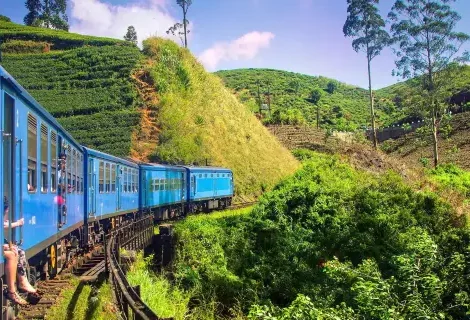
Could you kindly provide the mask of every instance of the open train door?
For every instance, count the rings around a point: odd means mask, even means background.
[[[3,219],[8,221],[8,228],[1,228],[0,232],[7,243],[6,244],[10,246],[18,240],[21,244],[23,237],[23,227],[15,228],[19,230],[18,238],[10,224],[23,217],[21,208],[17,207],[22,205],[22,201],[18,197],[18,191],[20,186],[16,185],[20,178],[22,171],[17,161],[18,157],[21,152],[21,140],[16,139],[15,130],[15,116],[16,112],[15,99],[5,92],[0,98],[1,102],[2,130],[2,159],[3,163],[2,170],[2,181],[3,179],[2,191],[4,206]],[[2,293],[2,319],[15,319],[15,309],[8,304]],[[0,272],[3,277],[4,271],[4,259],[0,260]],[[2,288],[4,283],[1,280]],[[21,198],[21,189],[19,195]]]

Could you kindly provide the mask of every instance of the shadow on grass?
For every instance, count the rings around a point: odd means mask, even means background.
[[[83,291],[84,285],[83,281],[82,283],[81,281],[76,288],[76,289],[67,307],[67,319],[73,319],[74,317],[74,312],[78,301],[82,291]]]

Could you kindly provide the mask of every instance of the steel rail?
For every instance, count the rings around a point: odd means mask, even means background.
[[[137,247],[145,247],[151,243],[153,231],[153,223],[152,216],[147,216],[121,227],[115,230],[111,231],[109,239],[106,244],[106,264],[108,264],[109,278],[115,290],[115,296],[122,313],[126,319],[153,320],[164,320],[156,315],[142,300],[139,295],[129,283],[123,270],[120,263],[120,248],[137,249]],[[132,311],[132,315],[129,311],[129,306]],[[174,318],[166,318],[171,320]]]

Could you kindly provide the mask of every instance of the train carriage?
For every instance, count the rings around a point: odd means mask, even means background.
[[[5,216],[10,223],[24,218],[24,225],[18,228],[0,228],[0,234],[8,243],[19,244],[25,251],[30,265],[27,269],[30,280],[37,276],[54,277],[66,263],[73,260],[73,255],[89,251],[111,229],[124,222],[131,222],[139,215],[151,213],[157,222],[177,217],[192,212],[223,208],[230,206],[233,193],[233,175],[231,170],[225,168],[176,166],[136,163],[82,146],[75,141],[45,109],[9,74],[0,65],[0,122],[2,134],[0,176],[3,182],[0,186],[0,193],[4,198]],[[4,279],[4,260],[0,259],[0,280]],[[3,313],[10,310],[2,299]]]
[[[186,197],[186,172],[184,168],[173,166],[150,164],[141,164],[140,167],[141,200],[141,205],[142,209],[150,211],[154,214],[156,220],[163,220],[182,215],[184,210],[184,205]]]
[[[230,206],[233,195],[233,174],[230,169],[217,167],[200,167],[182,166],[185,168],[188,182],[187,186],[188,202],[188,211],[192,212],[203,211],[207,211],[213,209],[224,208]]]
[[[135,213],[139,211],[139,168],[137,164],[108,154],[84,147],[85,155],[86,186],[87,186],[85,198],[86,214],[87,223],[89,227],[89,236],[96,234],[91,228],[94,226],[99,229],[100,220],[109,219],[113,224],[119,222],[119,219],[112,219],[130,213]],[[95,239],[90,239],[92,243]]]
[[[84,187],[83,174],[83,149],[59,124],[56,120],[33,99],[4,69],[0,66],[0,105],[2,133],[1,158],[3,162],[0,171],[0,177],[3,182],[0,186],[0,192],[9,204],[8,220],[12,222],[24,218],[24,225],[16,229],[9,228],[4,238],[9,242],[22,244],[27,256],[39,259],[38,265],[47,265],[49,274],[55,274],[65,258],[65,239],[78,236],[78,231],[83,224]]]

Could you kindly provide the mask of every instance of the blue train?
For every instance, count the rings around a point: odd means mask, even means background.
[[[153,214],[156,221],[170,219],[191,213],[223,208],[231,205],[234,187],[233,173],[230,169],[213,167],[172,166],[133,162],[82,146],[69,135],[60,125],[15,79],[0,66],[0,120],[3,139],[0,150],[2,162],[0,170],[0,192],[9,203],[9,221],[15,221],[24,217],[25,224],[20,228],[0,230],[6,241],[20,244],[25,251],[33,274],[52,277],[59,271],[71,254],[88,248],[101,240],[102,231],[115,227],[124,221],[141,214]],[[3,260],[0,273],[3,277]]]

